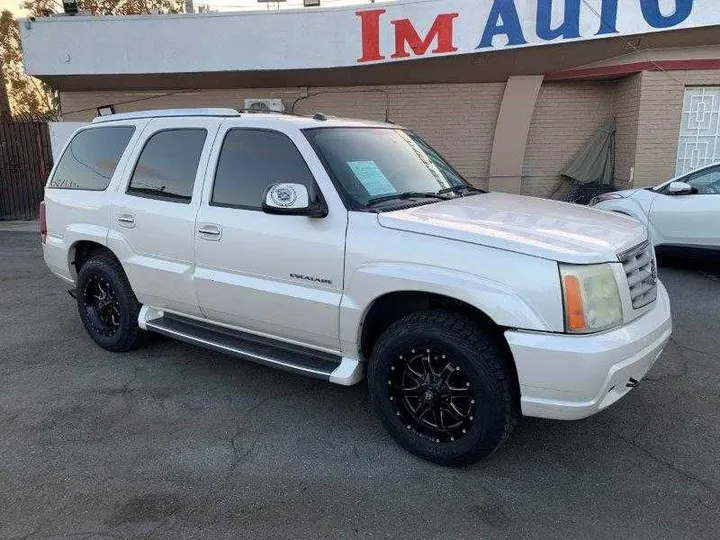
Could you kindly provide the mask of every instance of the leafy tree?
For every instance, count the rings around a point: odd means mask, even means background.
[[[146,14],[155,12],[164,13],[182,13],[184,4],[183,0],[78,0],[78,10],[88,10],[94,15],[123,15]],[[34,16],[43,16],[49,11],[62,11],[61,0],[26,0],[20,5]]]
[[[36,79],[27,75],[23,67],[18,25],[13,15],[9,10],[3,10],[0,14],[0,66],[2,66],[4,78],[11,109],[14,114],[47,114],[55,109],[55,96],[48,86]]]
[[[3,72],[12,112],[16,114],[53,114],[59,110],[58,96],[47,84],[25,74],[22,63],[22,55],[17,22],[10,11],[4,10],[0,13],[0,68]],[[79,0],[78,10],[88,10],[94,15],[125,15],[159,13],[182,13],[184,4],[184,0]],[[62,0],[25,0],[21,5],[31,16],[38,17],[46,16],[50,13],[62,11]]]
[[[0,64],[0,121],[6,116],[10,114],[9,98],[8,98],[4,76],[3,71]]]

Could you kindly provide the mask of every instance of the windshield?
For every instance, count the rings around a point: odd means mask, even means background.
[[[435,151],[415,134],[401,129],[375,128],[319,128],[304,131],[345,199],[353,210],[367,209],[379,205],[396,205],[406,199],[425,199],[429,202],[451,197],[455,187],[473,188]],[[437,194],[443,190],[447,196]]]

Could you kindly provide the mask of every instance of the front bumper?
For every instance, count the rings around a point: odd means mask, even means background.
[[[592,335],[549,334],[533,332],[507,331],[505,335],[515,360],[520,385],[522,413],[527,416],[555,419],[570,420],[588,417],[611,405],[629,392],[634,384],[631,380],[640,381],[651,368],[670,338],[672,327],[669,297],[663,285],[658,283],[658,299],[653,309],[625,326],[610,331]]]

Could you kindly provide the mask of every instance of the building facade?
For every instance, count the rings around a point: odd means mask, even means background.
[[[614,178],[619,188],[654,185],[677,174],[720,160],[720,3],[711,0],[432,0],[421,2],[400,2],[318,10],[136,17],[55,17],[20,22],[27,71],[59,89],[64,120],[90,121],[100,107],[110,105],[118,112],[155,108],[202,107],[244,107],[247,99],[280,99],[286,110],[299,114],[320,113],[390,121],[417,131],[450,160],[467,179],[482,188],[549,197],[562,181],[561,173],[578,151],[611,117],[617,122]]]

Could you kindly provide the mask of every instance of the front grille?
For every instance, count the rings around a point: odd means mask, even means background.
[[[623,265],[628,282],[633,308],[638,309],[648,305],[656,300],[657,296],[657,272],[653,249],[649,242],[645,242],[638,246],[618,255],[618,258]]]

